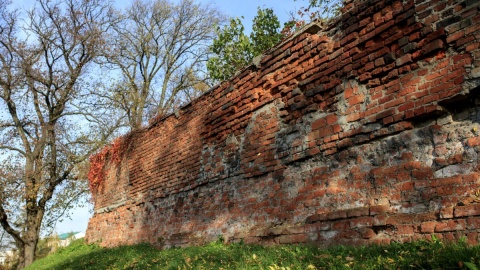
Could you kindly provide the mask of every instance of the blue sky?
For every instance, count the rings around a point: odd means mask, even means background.
[[[290,12],[295,12],[302,7],[307,5],[308,1],[306,0],[242,0],[196,0],[205,3],[209,3],[216,7],[226,15],[232,17],[245,17],[242,21],[245,27],[246,31],[250,31],[251,27],[251,23],[257,11],[257,7],[268,8],[272,8],[277,16],[278,16],[282,26],[290,17]],[[88,224],[88,220],[92,215],[92,205],[86,207],[74,209],[70,219],[66,219],[56,225],[56,233],[64,233],[74,231],[79,231],[84,232],[86,229]],[[29,9],[33,6],[34,0],[14,0],[13,3],[15,8],[22,8]],[[124,6],[127,1],[116,0],[117,6]]]
[[[298,11],[302,7],[307,5],[309,1],[303,0],[296,0],[298,1],[290,0],[245,0],[241,1],[237,0],[201,0],[201,2],[207,3],[211,3],[215,5],[228,16],[237,17],[243,16],[244,18],[243,22],[246,29],[251,29],[251,23],[256,14],[257,7],[268,8],[272,8],[277,16],[281,22],[282,26],[289,18],[289,13]]]

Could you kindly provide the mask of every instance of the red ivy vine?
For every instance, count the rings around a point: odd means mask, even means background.
[[[88,175],[89,185],[90,190],[93,195],[97,194],[101,185],[104,181],[109,170],[107,166],[106,168],[107,163],[117,166],[120,162],[122,160],[123,156],[126,151],[130,141],[131,136],[123,136],[115,139],[112,144],[105,146],[101,151],[96,154],[92,155],[89,159],[90,163],[90,167]]]

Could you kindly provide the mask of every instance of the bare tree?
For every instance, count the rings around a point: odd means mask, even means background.
[[[42,226],[54,223],[87,189],[86,172],[88,156],[102,145],[105,140],[114,132],[116,125],[101,115],[101,111],[86,107],[87,102],[90,97],[85,95],[89,86],[85,76],[102,47],[106,44],[103,36],[110,25],[108,13],[110,9],[108,2],[101,0],[37,0],[35,8],[28,12],[25,20],[19,21],[21,13],[17,11],[9,11],[7,0],[0,0],[0,149],[2,153],[0,185],[0,223],[4,230],[12,237],[19,252],[19,269],[32,263]]]
[[[135,0],[124,12],[117,11],[116,17],[119,21],[110,32],[109,42],[106,47],[104,67],[115,71],[119,76],[104,95],[108,100],[108,104],[112,103],[126,115],[130,129],[137,129],[150,117],[157,114],[162,115],[172,110],[174,106],[183,101],[188,101],[209,88],[206,82],[205,65],[207,59],[208,47],[215,35],[214,29],[215,25],[223,21],[224,16],[211,6],[198,4],[191,0],[180,0],[177,4],[167,0]]]

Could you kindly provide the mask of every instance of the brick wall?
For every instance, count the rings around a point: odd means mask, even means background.
[[[480,241],[480,197],[475,193],[480,187],[480,76],[480,3],[476,0],[405,0],[360,0],[347,3],[343,16],[328,25],[312,24],[302,32],[272,49],[235,77],[217,86],[181,110],[129,136],[129,146],[120,163],[106,163],[104,182],[94,194],[95,212],[89,223],[86,239],[108,246],[149,242],[161,247],[181,246],[205,243],[221,236],[228,240],[263,244],[310,242],[320,245],[384,243],[429,238],[434,234],[441,238],[455,239],[465,235],[472,244]]]

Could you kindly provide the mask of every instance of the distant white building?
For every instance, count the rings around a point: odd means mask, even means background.
[[[74,232],[73,234],[71,233],[66,233],[58,235],[59,241],[59,246],[62,247],[68,246],[73,240],[79,239],[85,237],[85,233],[83,232]]]
[[[47,238],[48,243],[47,245],[52,248],[52,252],[56,250],[60,247],[65,247],[67,246],[74,240],[82,238],[85,236],[85,232],[72,232],[70,233],[65,233],[57,235],[58,234],[54,233],[55,234]]]

